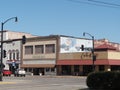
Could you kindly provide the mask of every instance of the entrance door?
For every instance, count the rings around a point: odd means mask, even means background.
[[[34,76],[35,75],[39,75],[39,68],[34,68],[33,71]]]
[[[71,75],[71,66],[67,65],[63,65],[62,68],[62,74],[65,75]]]
[[[16,69],[17,70],[19,68],[19,64],[15,64],[14,66],[11,64],[9,64],[9,70],[12,71],[13,75]]]
[[[92,72],[93,67],[91,66],[93,65],[86,65],[84,66],[83,67],[83,75],[87,75],[91,72]]]

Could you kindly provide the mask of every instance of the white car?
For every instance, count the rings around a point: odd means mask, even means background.
[[[26,72],[24,69],[18,69],[16,70],[14,75],[19,77],[20,76],[24,76],[25,78]]]

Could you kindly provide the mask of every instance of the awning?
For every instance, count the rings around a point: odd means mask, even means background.
[[[22,64],[21,67],[24,68],[54,68],[55,66],[55,64]]]
[[[57,65],[92,65],[93,64],[93,61],[91,60],[58,60],[57,63]],[[108,59],[102,60],[104,59],[100,59],[95,61],[94,60],[94,64],[97,65],[120,65],[120,60],[109,59],[107,60]]]
[[[10,64],[14,63],[19,64],[21,63],[20,60],[8,60],[7,59],[6,64]]]

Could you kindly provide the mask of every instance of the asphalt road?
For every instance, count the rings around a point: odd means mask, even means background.
[[[20,77],[16,77],[13,76],[9,77],[3,77],[3,81],[1,82],[0,83],[0,90],[80,90],[86,88],[87,88],[86,83],[86,77],[81,77],[65,76],[32,76]]]

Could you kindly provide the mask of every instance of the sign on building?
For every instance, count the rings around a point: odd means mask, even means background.
[[[83,52],[81,49],[81,45],[84,45],[85,48],[92,48],[92,40],[84,39],[77,38],[69,37],[60,37],[60,53],[66,53],[79,52]]]

